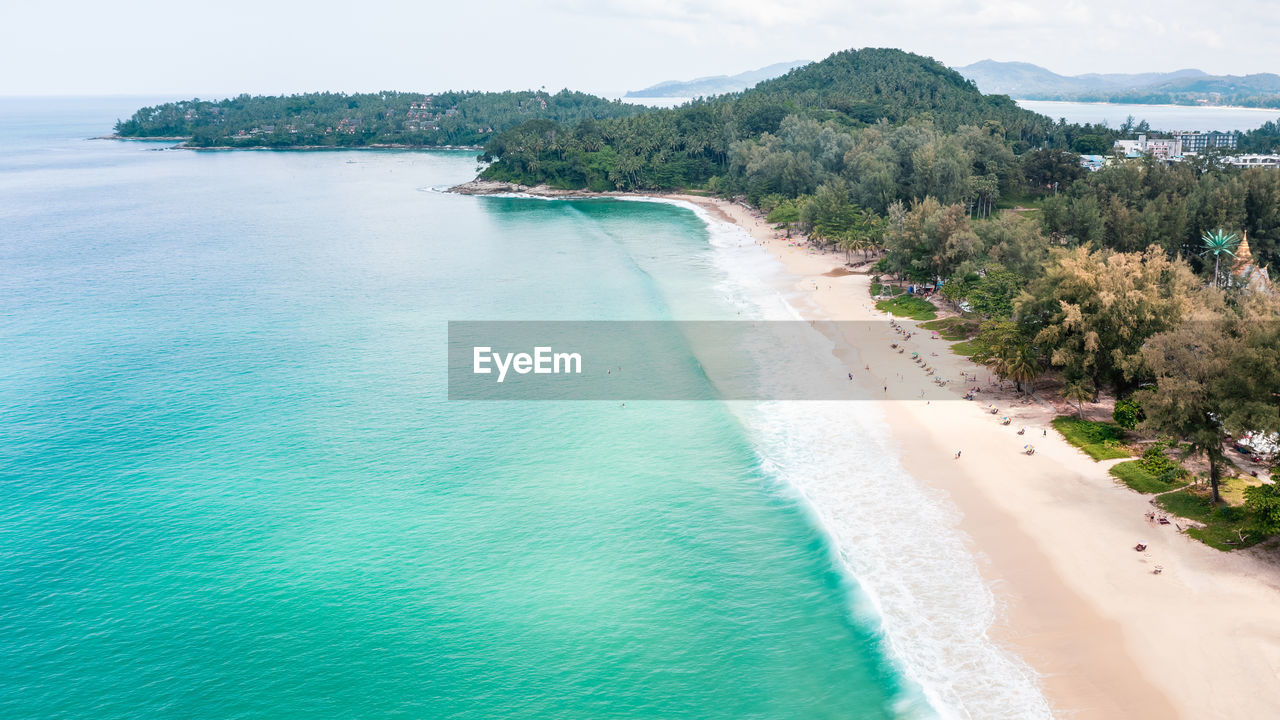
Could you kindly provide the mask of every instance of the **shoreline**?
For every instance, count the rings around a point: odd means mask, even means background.
[[[248,146],[234,145],[224,145],[197,147],[185,144],[192,137],[184,136],[122,136],[113,134],[88,138],[94,140],[106,140],[130,142],[172,142],[179,143],[170,148],[197,151],[236,151],[240,150],[259,151],[333,151],[356,150],[467,150],[478,151],[484,149],[480,146],[458,145],[416,145],[401,143],[374,143],[356,146],[304,145],[278,147],[257,145]]]
[[[1016,102],[1036,102],[1087,105],[1100,105],[1120,107],[1133,106],[1179,108],[1212,109],[1257,111],[1271,113],[1280,113],[1280,108],[1225,105],[1185,104],[1157,103],[1122,103],[1102,101],[1069,100],[1053,99],[1021,98],[1011,98]]]
[[[961,514],[959,525],[1001,612],[988,636],[1034,668],[1055,714],[1075,718],[1264,717],[1280,699],[1280,598],[1280,578],[1256,551],[1221,553],[1175,531],[1146,521],[1148,498],[1117,484],[1107,472],[1112,463],[1096,463],[1048,428],[1046,422],[1061,411],[1050,404],[1000,407],[1019,422],[1008,428],[983,411],[983,402],[880,402],[904,468],[923,485],[944,492]],[[881,343],[845,337],[837,354],[855,376],[875,375],[874,384],[921,370],[887,345],[901,340],[889,327],[887,316],[871,307],[868,274],[829,275],[844,264],[841,256],[788,245],[749,208],[724,200],[684,194],[652,194],[655,198],[683,200],[744,229],[782,265],[802,306],[797,308],[807,320],[881,320],[885,327]],[[907,345],[938,356],[930,360],[945,377],[958,377],[961,370],[986,376],[985,370],[950,352],[950,344],[922,331]],[[595,197],[636,194],[562,193],[550,190],[551,196]],[[1033,441],[1037,452],[1028,458],[1019,451],[1025,441]],[[1145,554],[1132,550],[1139,539],[1150,546]],[[1157,563],[1165,569],[1159,576],[1151,572]],[[1031,437],[1015,435],[1023,425]]]

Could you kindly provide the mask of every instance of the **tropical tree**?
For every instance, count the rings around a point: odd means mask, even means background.
[[[1014,303],[1015,314],[1023,326],[1034,332],[1034,341],[1040,347],[1053,349],[1049,361],[1071,379],[1087,380],[1094,390],[1109,386],[1122,393],[1143,383],[1149,375],[1140,349],[1146,338],[1175,326],[1190,306],[1189,295],[1201,285],[1184,262],[1170,258],[1161,248],[1152,246],[1142,253],[1093,252],[1083,247],[1057,253],[1043,275],[1030,284]]]
[[[1029,334],[1016,322],[1009,320],[989,320],[982,324],[978,334],[973,340],[976,350],[972,357],[975,362],[987,366],[1000,378],[1014,382],[1018,391],[1030,390],[1030,385],[1044,371],[1044,360]]]
[[[1137,394],[1146,415],[1145,427],[1180,438],[1192,453],[1204,453],[1209,463],[1212,502],[1220,501],[1219,488],[1228,435],[1247,431],[1280,432],[1280,420],[1274,400],[1280,393],[1280,363],[1275,362],[1280,333],[1276,318],[1280,316],[1280,297],[1255,294],[1234,305],[1227,304],[1221,291],[1207,288],[1198,295],[1196,306],[1176,328],[1152,336],[1142,347],[1142,355],[1153,372],[1155,383]]]
[[[1203,256],[1213,255],[1214,261],[1214,287],[1221,287],[1219,271],[1220,256],[1225,254],[1234,258],[1234,250],[1238,244],[1238,237],[1233,233],[1225,233],[1221,228],[1211,232],[1206,232],[1202,237],[1204,248]]]
[[[1063,397],[1069,402],[1074,402],[1077,410],[1078,416],[1083,419],[1083,403],[1092,401],[1096,395],[1096,390],[1088,379],[1082,379],[1069,382],[1065,385],[1063,392]]]

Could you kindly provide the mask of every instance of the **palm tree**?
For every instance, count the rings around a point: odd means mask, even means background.
[[[1094,391],[1092,385],[1086,380],[1072,381],[1066,385],[1063,391],[1063,395],[1066,400],[1075,402],[1077,407],[1078,416],[1083,420],[1083,403],[1092,400],[1094,396]]]
[[[1005,350],[1009,354],[1002,360],[1004,376],[1014,381],[1018,390],[1022,391],[1025,384],[1028,394],[1032,391],[1031,384],[1039,375],[1041,371],[1040,359],[1034,345],[1024,340]]]
[[[851,254],[856,248],[857,240],[846,234],[839,236],[836,242],[836,247],[844,252],[846,264],[852,263]]]
[[[1213,254],[1215,261],[1214,286],[1219,287],[1219,266],[1220,256],[1224,253],[1234,258],[1234,250],[1237,244],[1237,236],[1233,233],[1225,233],[1221,228],[1211,233],[1205,233],[1202,237],[1205,249],[1203,255],[1207,256]]]

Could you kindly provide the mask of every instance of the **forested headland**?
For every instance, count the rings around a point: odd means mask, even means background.
[[[499,132],[534,119],[571,123],[587,119],[621,118],[645,111],[642,107],[566,90],[555,93],[539,91],[507,92],[446,92],[433,94],[394,92],[358,94],[314,93],[285,96],[242,96],[218,101],[188,100],[139,109],[131,118],[116,123],[115,134],[122,138],[185,137],[190,147],[215,148],[357,147],[387,145],[410,147],[479,146]]]

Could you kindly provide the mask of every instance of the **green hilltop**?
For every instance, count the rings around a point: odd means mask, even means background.
[[[881,124],[929,126],[928,133],[954,132],[963,127],[983,127],[1002,145],[1017,153],[1047,143],[1068,148],[1081,137],[1095,137],[1086,149],[1102,152],[1112,140],[1107,129],[1065,125],[1017,106],[1008,96],[986,96],[959,74],[932,59],[894,49],[846,50],[743,91],[628,117],[568,124],[544,121],[525,123],[497,135],[486,144],[484,158],[493,162],[483,175],[486,179],[597,190],[702,187],[716,178],[720,190],[740,179],[750,161],[735,162],[753,143],[776,144],[779,138],[794,137],[799,122],[824,136],[827,147],[790,147],[790,157],[772,157],[773,161],[794,165],[796,181],[766,190],[792,196],[813,191],[823,174],[842,174],[844,153],[854,141],[852,132]]]

